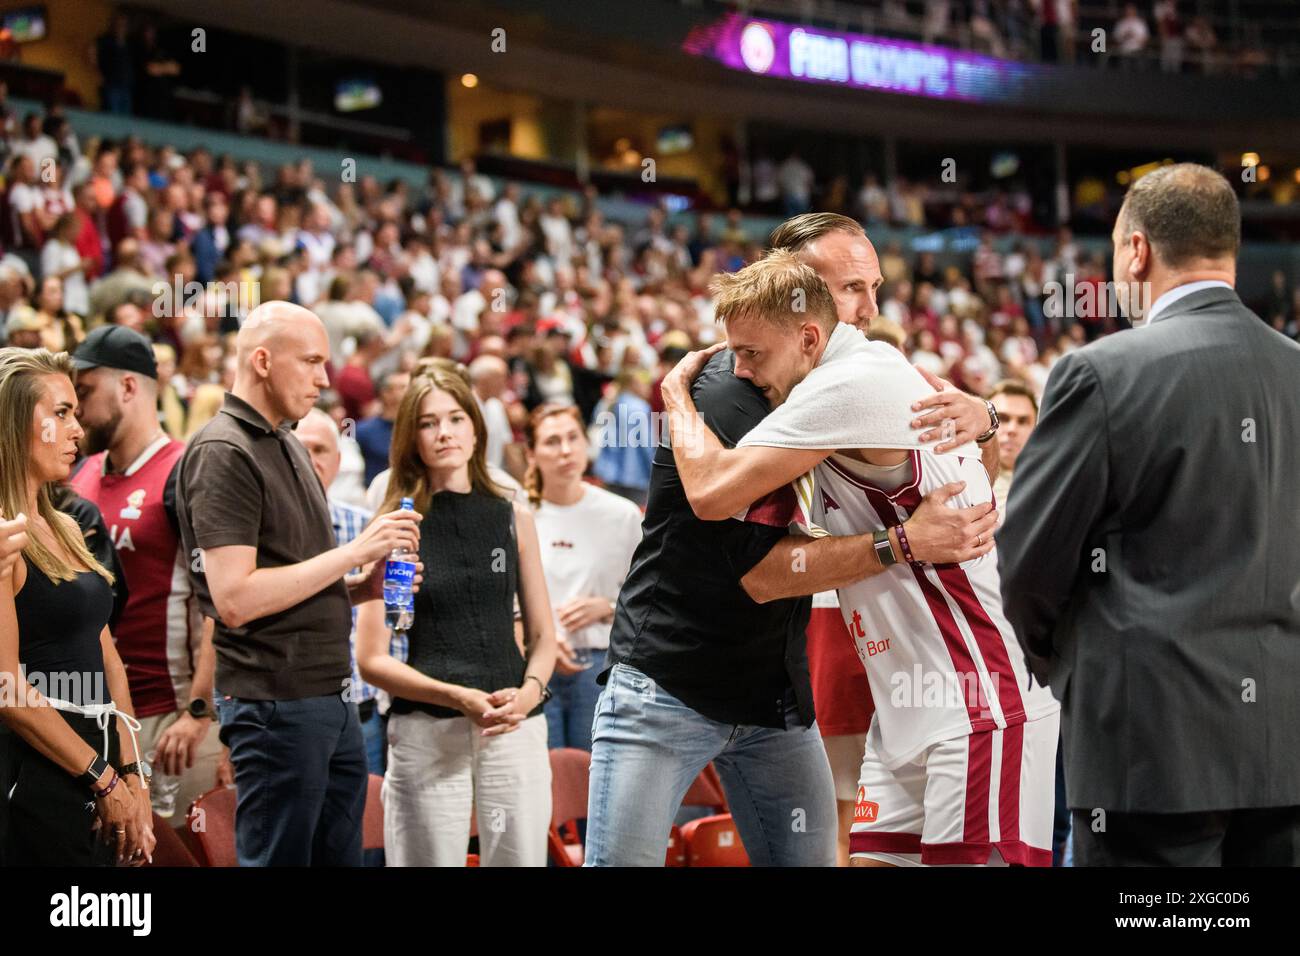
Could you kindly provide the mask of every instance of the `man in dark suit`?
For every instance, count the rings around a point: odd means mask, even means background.
[[[1300,345],[1275,332],[1244,306],[1234,290],[1241,213],[1230,184],[1212,169],[1181,163],[1150,172],[1130,188],[1113,232],[1116,299],[1135,327],[1063,356],[1049,377],[1038,426],[1022,452],[998,544],[1005,609],[1035,672],[1063,703],[1063,745],[1077,861],[1080,865],[1300,865],[1300,547],[1297,490],[1300,485]]]
[[[219,262],[228,255],[231,244],[231,234],[227,227],[229,208],[225,195],[214,192],[205,197],[206,224],[192,237],[190,248],[196,264],[196,277],[199,282],[207,284],[215,278]]]

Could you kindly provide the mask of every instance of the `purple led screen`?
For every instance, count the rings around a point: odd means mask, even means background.
[[[854,88],[972,102],[992,102],[1015,97],[1035,70],[1028,65],[936,46],[732,15],[692,33],[682,48],[687,52],[712,58],[731,68],[756,74]]]

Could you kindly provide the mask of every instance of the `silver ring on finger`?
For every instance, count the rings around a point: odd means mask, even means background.
[[[978,535],[977,536],[977,546],[981,546],[982,548],[982,534]]]

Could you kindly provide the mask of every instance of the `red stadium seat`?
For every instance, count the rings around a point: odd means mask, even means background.
[[[681,838],[684,845],[687,867],[746,867],[750,865],[739,834],[729,813],[725,813],[690,821],[681,828]]]
[[[693,806],[714,807],[718,813],[726,812],[729,808],[719,775],[713,764],[709,763],[689,789],[682,802],[682,806]]]
[[[554,865],[562,867],[582,866],[583,848],[577,837],[577,820],[586,818],[591,754],[587,751],[574,748],[557,748],[549,751],[552,779],[552,818],[548,836],[548,852]]]
[[[236,793],[234,788],[219,787],[205,793],[196,799],[190,809],[187,820],[187,825],[196,842],[198,860],[201,865],[209,867],[234,867],[238,865],[235,841],[235,821]]]
[[[548,835],[548,852],[554,865],[564,867],[581,866],[584,860],[583,849],[577,838],[577,821],[586,817],[590,769],[590,752],[572,748],[560,748],[549,751],[552,771],[552,822]],[[727,804],[716,769],[710,763],[692,785],[683,800],[683,806],[702,806],[725,812]],[[679,828],[675,824],[670,831],[664,866],[682,866],[686,864],[686,855]]]
[[[718,813],[727,812],[728,806],[718,773],[711,762],[704,769],[694,782],[683,799],[682,806],[703,807],[709,808]],[[682,828],[674,824],[670,831],[665,867],[681,867],[687,865],[687,854],[681,834]]]
[[[235,823],[236,791],[232,788],[221,787],[207,792],[196,799],[189,813],[187,824],[194,837],[198,850],[199,865],[218,867],[233,867],[238,865],[235,844]],[[371,774],[368,779],[367,793],[363,822],[363,849],[383,849],[383,808],[380,794],[383,777]]]
[[[384,849],[384,810],[382,802],[381,791],[384,777],[380,775],[369,774],[363,821],[363,850]]]
[[[681,836],[681,828],[674,823],[670,830],[667,853],[665,861],[665,867],[684,867],[686,863],[686,855]]]
[[[235,853],[235,792],[233,787],[217,787],[195,800],[186,822],[198,850],[198,861],[189,864],[154,864],[168,866],[239,866],[238,857]],[[383,778],[371,773],[365,791],[365,815],[361,824],[361,849],[383,849],[383,802],[380,798],[380,789],[383,785]],[[160,835],[158,849],[162,849],[162,839]],[[181,843],[182,851],[191,856]],[[160,829],[155,822],[155,832]]]
[[[156,842],[152,862],[144,864],[153,867],[199,867],[199,863],[169,822],[161,818],[155,813],[153,817],[153,825]]]

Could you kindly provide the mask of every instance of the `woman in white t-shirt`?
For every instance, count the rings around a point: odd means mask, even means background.
[[[617,598],[642,535],[640,510],[630,501],[582,481],[588,461],[588,443],[579,409],[572,405],[547,404],[534,409],[525,431],[528,463],[525,485],[535,516],[542,563],[556,623],[559,653],[550,686],[553,696],[545,705],[550,747],[591,748],[590,732],[600,688],[596,682],[607,649]]]
[[[69,213],[59,217],[49,238],[42,249],[40,263],[42,280],[57,278],[61,281],[62,305],[68,312],[84,317],[90,313],[89,288],[85,272],[89,260],[81,255],[75,245],[79,224],[75,214]]]

